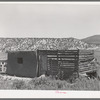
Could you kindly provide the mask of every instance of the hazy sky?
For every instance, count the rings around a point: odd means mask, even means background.
[[[17,3],[10,4],[6,3],[0,3],[0,37],[33,37],[31,38],[38,37],[51,37],[58,38],[62,37],[66,38],[68,37],[83,38],[93,35],[100,34],[100,2],[98,5],[94,4],[54,4],[45,4],[41,3],[37,4],[33,3],[28,4],[28,3],[19,4]]]

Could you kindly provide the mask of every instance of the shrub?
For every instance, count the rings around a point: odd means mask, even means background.
[[[9,79],[11,80],[7,79],[6,80],[0,77],[0,89],[17,89],[32,90],[100,90],[99,83],[100,85],[100,80],[99,82],[96,78],[94,79],[88,79],[85,77],[81,77],[80,75],[80,77],[76,79],[74,83],[70,84],[71,83],[67,81],[69,80],[65,81],[67,80],[57,80],[51,77],[39,78],[34,78],[28,81],[26,80],[13,79],[15,80]]]
[[[13,83],[12,88],[15,89],[25,89],[26,86],[24,85],[26,85],[24,81],[22,80],[17,80],[17,79],[13,81]]]

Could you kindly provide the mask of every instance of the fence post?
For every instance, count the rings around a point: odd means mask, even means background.
[[[38,78],[40,73],[40,69],[39,66],[40,68],[39,63],[39,50],[37,50],[37,76]]]
[[[79,50],[78,48],[78,52],[77,57],[78,55],[77,60],[77,68],[78,66],[77,73],[79,78]]]
[[[59,71],[59,69],[58,58],[58,48],[57,50],[57,67]]]

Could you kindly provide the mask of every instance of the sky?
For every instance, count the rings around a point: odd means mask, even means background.
[[[0,37],[9,37],[11,38],[16,37],[21,38],[19,37],[23,37],[38,38],[36,37],[43,38],[65,38],[72,37],[80,39],[85,38],[89,36],[95,35],[99,35],[100,33],[100,3],[95,4],[95,3],[82,4],[82,3],[59,3],[0,3]]]

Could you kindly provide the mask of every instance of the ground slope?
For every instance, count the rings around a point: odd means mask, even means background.
[[[92,36],[82,39],[82,41],[87,43],[90,44],[100,45],[100,35],[96,35]]]

